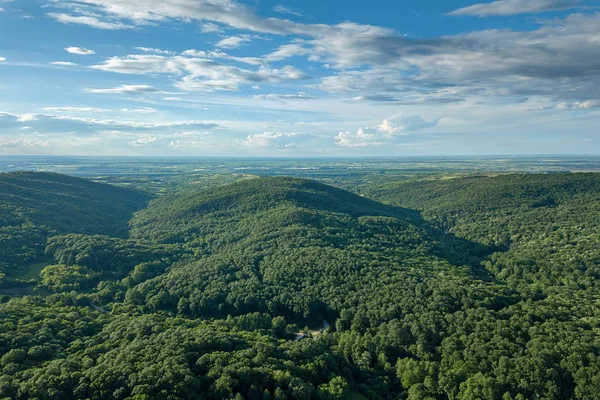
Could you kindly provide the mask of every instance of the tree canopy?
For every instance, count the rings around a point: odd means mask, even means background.
[[[355,188],[360,195],[309,180],[279,177],[254,179],[204,190],[189,190],[159,197],[131,218],[129,236],[95,231],[59,231],[44,243],[49,260],[32,295],[14,295],[5,284],[0,301],[0,398],[31,399],[351,399],[600,399],[600,296],[597,283],[599,276],[600,174],[537,175],[468,176],[451,179],[430,178],[398,181],[380,181]],[[136,209],[124,204],[122,214]]]

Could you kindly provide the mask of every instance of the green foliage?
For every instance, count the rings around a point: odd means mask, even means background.
[[[133,213],[143,207],[149,201],[149,196],[140,192],[92,182],[87,180],[49,173],[26,172],[0,173],[0,271],[8,275],[18,274],[26,269],[27,265],[42,259],[47,237],[57,234],[74,233],[122,236],[127,234],[127,223]]]
[[[84,289],[88,288],[99,278],[99,274],[92,271],[85,266],[71,265],[73,266],[59,265],[52,265],[44,268],[41,273],[42,284],[52,291],[67,291]]]
[[[44,297],[0,298],[0,398],[29,399],[342,399],[355,398],[384,399],[600,399],[600,295],[598,285],[600,258],[600,177],[594,174],[486,176],[389,182],[382,178],[360,190],[370,199],[315,182],[285,178],[267,178],[160,197],[132,218],[130,239],[67,231],[48,240],[46,252],[56,263],[43,269],[41,283],[55,293]],[[27,239],[16,237],[15,242],[27,248]],[[303,325],[307,334],[302,340],[297,334]]]

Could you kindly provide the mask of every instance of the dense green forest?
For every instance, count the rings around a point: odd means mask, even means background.
[[[122,236],[127,235],[127,224],[133,212],[144,208],[150,197],[140,192],[92,182],[87,180],[49,173],[17,172],[0,174],[0,273],[10,276],[18,275],[30,265],[43,260],[46,239],[57,234],[77,233]]]
[[[600,174],[515,175],[414,178],[397,182],[379,178],[351,189],[358,194],[313,181],[279,177],[254,179],[202,190],[186,190],[151,199],[143,193],[58,175],[21,173],[0,175],[0,226],[3,230],[2,265],[7,276],[0,288],[0,399],[395,399],[600,399],[600,190]],[[15,290],[26,283],[11,275],[45,256],[48,261],[30,294]],[[27,229],[39,229],[33,246],[29,235]]]

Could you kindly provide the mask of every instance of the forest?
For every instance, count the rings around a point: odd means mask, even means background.
[[[408,399],[525,400],[600,399],[600,173],[523,174],[475,173],[385,176],[327,183],[302,178],[245,176],[204,187],[187,186],[157,193],[135,187],[117,186],[57,174],[34,172],[0,173],[0,399],[233,399],[237,400]]]

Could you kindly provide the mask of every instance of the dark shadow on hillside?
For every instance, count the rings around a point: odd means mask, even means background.
[[[485,280],[493,280],[491,276],[481,265],[482,260],[499,249],[490,247],[458,237],[447,231],[435,227],[423,219],[420,211],[381,203],[338,188],[313,181],[294,178],[261,178],[271,180],[276,179],[287,180],[294,182],[293,189],[286,194],[287,199],[299,206],[310,209],[321,211],[347,214],[353,217],[380,216],[397,218],[424,229],[434,241],[432,254],[447,261],[453,266],[469,266],[473,277]]]

